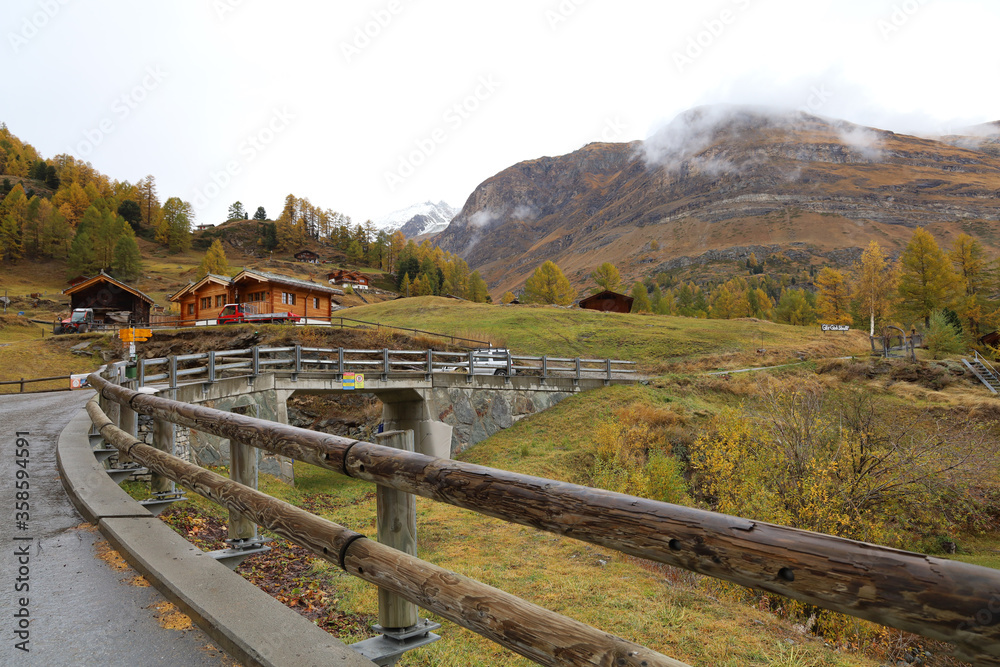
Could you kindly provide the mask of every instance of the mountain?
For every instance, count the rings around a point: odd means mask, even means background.
[[[444,230],[456,215],[458,211],[443,201],[436,203],[428,202],[413,205],[388,214],[373,221],[377,228],[390,231],[401,230],[407,239],[427,234],[435,234]]]
[[[997,124],[980,125],[967,133],[935,140],[909,136],[802,113],[742,106],[709,106],[687,111],[642,143],[593,143],[567,155],[529,160],[510,167],[479,184],[450,226],[435,240],[443,249],[458,253],[483,274],[494,293],[518,287],[546,259],[554,260],[578,287],[587,283],[589,273],[603,261],[615,262],[627,280],[695,264],[775,255],[805,264],[850,264],[872,238],[896,251],[903,246],[916,226],[926,226],[943,244],[962,231],[978,236],[990,251],[1000,250],[992,223],[1000,219],[1000,161]]]

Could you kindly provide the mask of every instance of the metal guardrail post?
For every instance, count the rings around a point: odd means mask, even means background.
[[[146,359],[139,359],[137,362],[137,386],[141,387],[145,385],[145,374]]]
[[[300,344],[295,344],[294,349],[294,364],[293,373],[291,379],[293,381],[297,381],[297,375],[302,371],[302,350]]]
[[[208,382],[213,384],[216,380],[216,376],[215,359],[216,351],[208,351]],[[205,388],[207,392],[207,387],[205,387]]]
[[[475,367],[474,362],[474,354],[472,350],[468,354],[468,369],[467,382],[471,384],[473,380]]]
[[[428,348],[426,355],[426,365],[425,380],[429,381],[432,379],[433,367],[433,350]]]
[[[169,388],[173,390],[177,388],[177,359],[175,354],[169,358],[169,371],[168,369],[169,377],[168,379],[169,383]]]
[[[252,349],[252,376],[257,377],[260,373],[260,351],[258,345],[254,345]]]
[[[612,379],[612,363],[610,358],[606,359],[607,375],[605,383],[605,386],[609,386]]]
[[[580,381],[581,377],[581,361],[579,357],[575,358],[575,372],[574,385],[578,385]]]
[[[390,372],[390,367],[389,352],[388,348],[383,348],[383,366],[382,381],[386,381]]]
[[[547,376],[547,355],[543,355],[541,358],[542,364],[542,372],[540,382],[543,386],[546,382]]]
[[[343,378],[344,372],[344,350],[341,346],[338,350],[338,375]]]

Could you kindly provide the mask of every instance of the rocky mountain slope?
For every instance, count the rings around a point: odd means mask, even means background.
[[[578,286],[603,261],[615,262],[628,280],[684,265],[778,253],[806,264],[849,264],[872,238],[894,249],[906,242],[915,226],[927,227],[944,243],[963,230],[979,237],[994,253],[1000,244],[994,225],[1000,216],[1000,127],[991,123],[964,134],[934,140],[899,134],[805,114],[748,107],[716,106],[691,109],[645,141],[626,144],[594,143],[568,155],[524,161],[499,173],[477,187],[457,217],[436,240],[441,247],[459,254],[484,274],[494,292],[518,287],[543,260],[553,259]]]

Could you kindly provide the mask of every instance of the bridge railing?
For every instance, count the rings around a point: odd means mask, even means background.
[[[403,327],[345,317],[328,316],[328,317],[311,315],[294,324],[296,326],[314,326],[350,329],[398,331],[409,334],[415,334],[448,340],[452,344],[467,347],[489,347],[492,342],[473,339],[440,332],[435,332],[407,327]],[[168,329],[188,327],[228,326],[230,325],[219,325],[216,318],[199,318],[178,316],[174,317],[154,316],[147,326],[153,329]]]
[[[156,397],[118,386],[95,374],[90,379],[103,397],[153,418],[215,435],[357,478],[505,520],[611,548],[627,554],[689,570],[953,644],[956,656],[979,665],[1000,665],[1000,571],[866,543],[451,460],[447,460]],[[483,634],[521,653],[506,637]],[[478,632],[474,622],[443,615]],[[437,612],[429,605],[402,592],[403,597]],[[289,538],[310,546],[308,535]],[[147,451],[133,443],[126,452]],[[368,566],[358,560],[353,574]]]
[[[432,350],[355,349],[310,347],[297,344],[283,347],[254,347],[138,360],[136,370],[137,380],[142,384],[167,380],[172,388],[180,380],[213,382],[224,377],[247,375],[256,376],[263,372],[328,373],[340,377],[349,372],[369,373],[383,377],[423,375],[428,379],[435,374],[448,373],[465,374],[469,380],[475,375],[491,374],[501,376],[509,383],[511,376],[524,375],[538,378],[543,383],[550,379],[565,378],[577,383],[584,379],[603,380],[607,382],[636,379],[635,362],[621,360],[512,355],[495,355],[493,364],[484,364],[483,359],[491,355],[480,352],[451,352]]]

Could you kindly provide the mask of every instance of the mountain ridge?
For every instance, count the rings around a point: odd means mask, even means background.
[[[474,190],[460,213],[435,240],[443,249],[458,253],[484,275],[494,292],[515,288],[546,258],[557,262],[577,285],[583,284],[589,272],[603,261],[616,262],[630,280],[639,278],[656,269],[667,270],[683,256],[693,262],[706,253],[753,245],[808,252],[814,262],[832,252],[841,262],[875,238],[898,246],[915,226],[973,228],[979,221],[1000,221],[1000,156],[992,154],[989,132],[978,143],[959,135],[948,141],[922,138],[798,112],[726,105],[691,109],[644,141],[624,144],[591,143],[567,155],[524,160],[487,179]],[[984,243],[995,251],[1000,241],[985,233]]]

